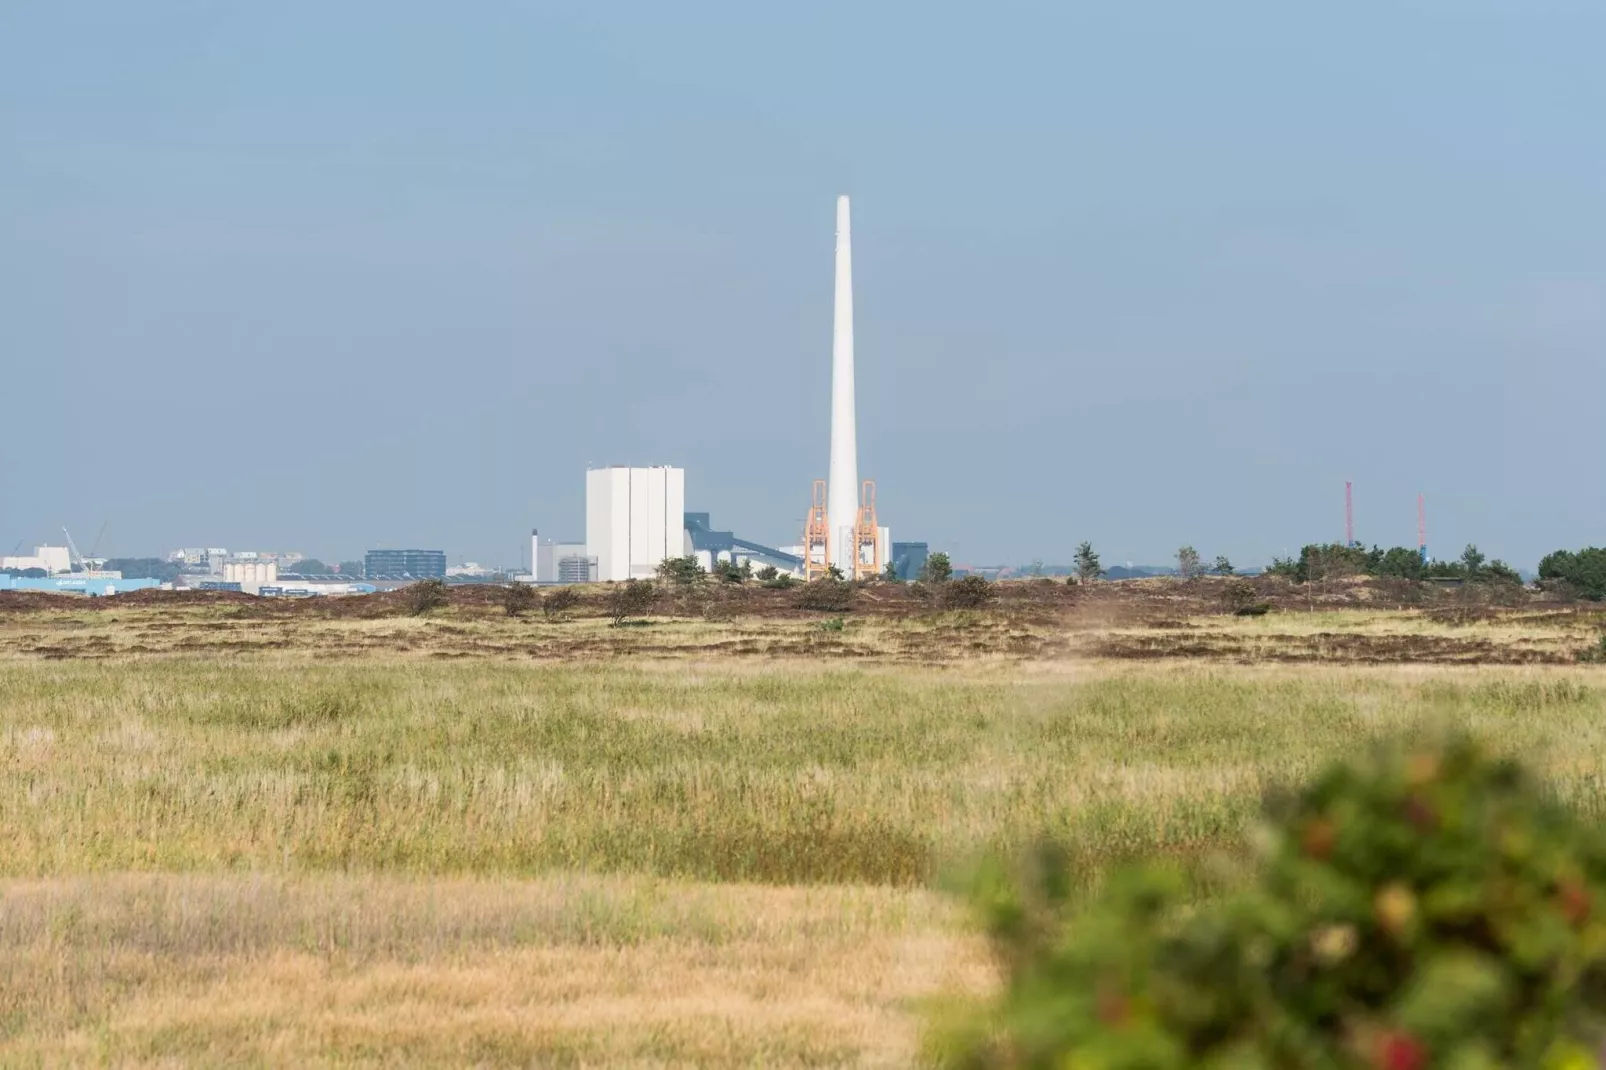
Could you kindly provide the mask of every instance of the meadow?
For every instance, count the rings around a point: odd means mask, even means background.
[[[599,620],[513,619],[458,606],[426,619],[253,616],[224,605],[88,610],[76,606],[0,617],[0,1064],[523,1065],[908,1065],[917,1058],[922,1002],[945,989],[986,987],[992,970],[959,902],[943,889],[973,856],[1053,836],[1070,849],[1086,888],[1119,860],[1163,854],[1195,873],[1202,891],[1231,883],[1262,795],[1374,740],[1462,729],[1536,764],[1560,796],[1593,815],[1606,806],[1606,675],[1574,660],[1600,626],[1592,614],[1520,610],[1459,615],[1360,607],[1278,612],[1263,618],[1091,611],[939,613],[846,620],[672,618],[618,630]]]

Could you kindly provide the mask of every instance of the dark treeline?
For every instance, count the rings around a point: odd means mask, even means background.
[[[1278,558],[1265,570],[1267,575],[1281,576],[1302,583],[1346,576],[1363,575],[1414,580],[1447,579],[1468,582],[1521,583],[1518,572],[1499,559],[1489,559],[1474,545],[1468,545],[1458,559],[1423,561],[1419,550],[1407,547],[1371,548],[1334,543],[1306,545],[1297,558]]]

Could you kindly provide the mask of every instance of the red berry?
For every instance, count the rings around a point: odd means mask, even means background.
[[[1301,843],[1304,853],[1318,859],[1325,860],[1331,855],[1336,839],[1336,830],[1331,822],[1323,818],[1318,818],[1306,826]]]
[[[1119,1025],[1126,1021],[1129,1015],[1129,1001],[1119,993],[1106,991],[1100,993],[1097,1006],[1097,1014],[1100,1020],[1109,1025]]]
[[[1592,908],[1592,898],[1588,888],[1575,878],[1571,878],[1562,883],[1557,895],[1562,912],[1575,927],[1581,926],[1588,921]]]
[[[1380,1038],[1375,1064],[1382,1070],[1421,1070],[1428,1064],[1428,1053],[1426,1047],[1414,1037],[1404,1031],[1389,1031]]]

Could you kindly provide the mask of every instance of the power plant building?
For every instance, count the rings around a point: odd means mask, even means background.
[[[596,559],[596,580],[605,582],[652,577],[663,560],[684,556],[689,552],[684,525],[685,503],[685,469],[663,466],[639,468],[615,467],[588,470],[586,488],[586,557]]]

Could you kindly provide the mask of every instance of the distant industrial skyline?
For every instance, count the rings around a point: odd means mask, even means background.
[[[0,42],[0,390],[0,549],[108,528],[101,552],[147,553],[194,539],[348,557],[378,545],[443,547],[453,559],[514,562],[531,528],[581,538],[585,468],[617,463],[684,466],[691,507],[758,541],[793,543],[827,458],[833,198],[853,195],[855,308],[857,445],[890,527],[970,562],[1066,561],[1085,538],[1111,561],[1166,563],[1181,542],[1248,564],[1343,536],[1342,485],[1353,479],[1358,541],[1414,546],[1417,493],[1426,493],[1434,552],[1453,556],[1466,542],[1527,568],[1548,551],[1606,540],[1606,503],[1578,473],[1606,436],[1585,403],[1606,394],[1606,216],[1597,209],[1606,160],[1593,103],[1606,84],[1592,47],[1606,32],[1606,9],[1556,0],[1373,0],[1332,10],[1279,4],[1154,8],[1015,2],[965,14],[861,4],[552,7],[491,0],[466,13],[413,3],[210,5],[153,0],[135,5],[18,4]]]

